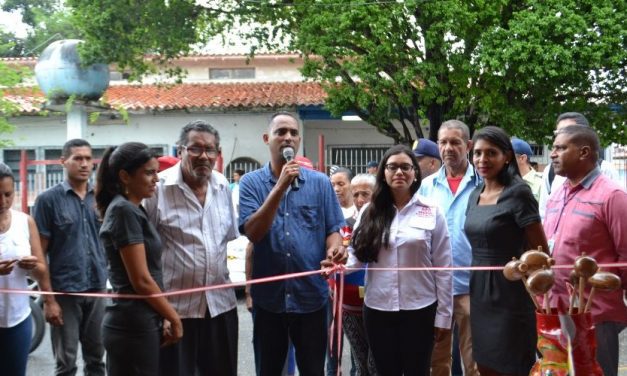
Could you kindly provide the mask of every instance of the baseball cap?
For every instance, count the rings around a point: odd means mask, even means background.
[[[374,161],[369,161],[366,166],[367,168],[371,168],[378,167],[378,162]]]
[[[418,157],[429,156],[441,160],[438,147],[436,143],[428,139],[423,138],[419,138],[414,142],[413,149],[414,154]]]
[[[159,172],[160,172],[171,167],[175,165],[179,162],[179,159],[173,156],[162,156],[158,158],[157,159],[159,163]]]
[[[511,142],[514,150],[515,154],[522,155],[527,155],[528,159],[530,159],[533,155],[532,149],[528,143],[521,139],[516,138],[512,138]]]

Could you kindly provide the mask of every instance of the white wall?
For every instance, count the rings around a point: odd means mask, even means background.
[[[262,136],[265,131],[272,112],[249,111],[219,114],[213,113],[186,113],[180,112],[148,114],[129,114],[129,124],[124,124],[122,120],[99,120],[104,125],[88,125],[85,137],[94,147],[117,145],[130,141],[138,141],[151,145],[168,146],[168,151],[175,144],[184,125],[191,121],[199,119],[207,121],[219,131],[225,168],[234,158],[245,157],[252,158],[263,164],[269,160],[268,147],[263,143]],[[377,132],[375,128],[361,121],[355,122],[336,120],[304,120],[303,139],[298,154],[304,154],[316,164],[319,162],[318,139],[321,133],[325,138],[325,147],[331,145],[358,145],[393,144],[393,140]],[[11,119],[12,124],[17,125],[12,137],[16,148],[61,148],[66,139],[65,116],[56,115],[47,117],[37,116],[25,116]]]
[[[85,137],[94,147],[116,145],[130,141],[138,141],[151,145],[174,145],[179,136],[181,128],[190,121],[199,119],[207,121],[217,129],[220,135],[225,166],[233,159],[244,156],[253,158],[262,163],[268,161],[268,153],[267,148],[262,139],[262,135],[266,128],[270,113],[258,112],[234,113],[233,114],[181,113],[164,114],[130,115],[128,124],[123,123],[102,125],[88,125]],[[65,116],[38,117],[24,116],[10,120],[17,128],[12,136],[15,148],[36,147],[60,148],[66,140]]]

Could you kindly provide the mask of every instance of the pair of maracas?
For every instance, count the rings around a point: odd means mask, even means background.
[[[544,295],[545,307],[546,313],[550,313],[549,302],[549,292],[555,282],[553,271],[549,268],[554,264],[554,260],[547,254],[543,252],[541,246],[536,250],[530,250],[522,254],[520,259],[513,258],[512,261],[508,262],[503,269],[503,273],[506,279],[513,281],[522,280],[529,295],[536,308],[540,310],[541,308],[535,297],[537,295]]]
[[[535,297],[537,295],[544,295],[544,312],[550,314],[550,302],[549,292],[555,282],[553,271],[549,268],[554,264],[554,260],[539,247],[538,250],[531,250],[524,253],[519,260],[515,258],[506,264],[503,271],[505,278],[512,281],[522,280],[536,308],[541,309]],[[579,287],[579,312],[588,312],[593,297],[596,290],[607,291],[613,291],[620,287],[621,282],[619,277],[612,273],[600,271],[595,260],[583,254],[575,260],[574,268],[570,277],[572,285]],[[584,309],[584,289],[586,282],[592,287],[587,303]],[[575,295],[573,292],[570,301],[569,314],[573,314]]]
[[[578,287],[578,309],[579,313],[584,312],[588,312],[591,306],[592,300],[596,291],[613,291],[619,288],[621,284],[620,278],[615,274],[600,270],[594,258],[583,254],[575,259],[574,269],[570,273],[570,282],[574,287]],[[577,294],[573,291],[570,301],[569,310],[569,314],[572,314],[575,306],[575,297]],[[586,283],[592,287],[586,304],[585,300],[584,290]]]

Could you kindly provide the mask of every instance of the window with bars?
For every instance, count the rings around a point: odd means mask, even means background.
[[[386,151],[393,145],[391,144],[377,144],[375,145],[363,145],[359,146],[351,145],[331,145],[327,146],[327,174],[330,167],[334,165],[342,167],[349,168],[354,174],[365,173],[368,162],[372,161],[379,162]]]
[[[224,170],[224,176],[232,183],[232,174],[234,170],[240,169],[247,173],[255,170],[260,168],[261,164],[257,161],[251,158],[245,157],[241,157],[233,160],[228,164]]]

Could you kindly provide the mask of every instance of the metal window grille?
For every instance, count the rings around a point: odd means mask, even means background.
[[[232,172],[237,169],[241,169],[246,173],[253,171],[260,168],[261,164],[257,161],[251,158],[245,157],[240,157],[233,160],[227,165],[224,171],[224,174],[231,183],[232,181]]]
[[[362,145],[358,146],[352,145],[331,145],[327,146],[327,174],[330,167],[334,165],[342,167],[349,168],[354,174],[365,173],[368,162],[373,161],[379,162],[386,151],[393,145],[391,144],[376,144],[374,145]]]

